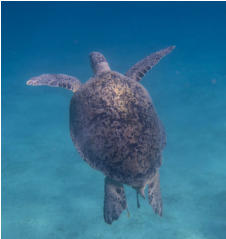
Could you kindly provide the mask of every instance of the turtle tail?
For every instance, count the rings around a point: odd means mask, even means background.
[[[72,91],[75,92],[80,88],[81,84],[81,82],[75,77],[63,74],[42,74],[42,75],[35,77],[33,77],[25,83],[28,85],[35,86],[47,85],[51,87],[61,87]]]

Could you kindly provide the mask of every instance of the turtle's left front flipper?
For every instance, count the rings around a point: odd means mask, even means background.
[[[157,171],[155,175],[152,179],[152,180],[148,186],[148,196],[149,202],[151,205],[155,213],[160,215],[161,217],[162,215],[162,198],[160,188],[160,184],[158,168]]]
[[[75,77],[63,74],[42,74],[42,75],[35,77],[32,78],[25,83],[28,85],[36,86],[47,85],[53,87],[61,87],[70,90],[74,92],[78,90],[80,88],[81,84],[81,82]]]
[[[150,55],[138,62],[127,71],[126,76],[133,79],[137,81],[140,81],[148,71],[152,69],[161,59],[172,51],[175,47],[176,46],[170,46],[170,47],[163,49]]]
[[[105,179],[105,187],[104,206],[104,218],[106,223],[111,224],[113,221],[118,219],[123,210],[124,210],[127,208],[127,204],[126,199],[124,188],[122,184],[115,181],[107,177]]]

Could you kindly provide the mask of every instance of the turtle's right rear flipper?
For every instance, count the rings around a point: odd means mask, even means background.
[[[123,210],[127,209],[127,205],[125,193],[123,185],[107,177],[105,179],[105,187],[104,206],[104,218],[106,223],[111,224],[113,221],[118,219]]]
[[[162,198],[160,188],[159,174],[158,169],[157,171],[154,177],[153,177],[151,182],[148,186],[148,196],[149,202],[153,209],[155,213],[160,215],[161,217],[162,215]]]

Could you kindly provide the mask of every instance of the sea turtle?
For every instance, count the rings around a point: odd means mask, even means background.
[[[152,54],[137,63],[128,70],[126,74],[122,74],[111,70],[104,56],[98,52],[92,52],[90,55],[91,66],[95,75],[83,85],[77,78],[63,74],[45,74],[31,78],[26,84],[35,86],[44,85],[66,88],[74,92],[70,104],[70,132],[73,143],[83,158],[91,167],[100,171],[105,175],[104,218],[108,225],[118,219],[123,210],[128,208],[123,184],[129,185],[136,190],[137,198],[137,206],[139,207],[138,193],[145,199],[145,187],[148,186],[148,196],[149,202],[157,214],[162,215],[162,203],[159,180],[159,170],[162,161],[161,157],[161,153],[166,143],[166,138],[164,129],[157,115],[151,98],[146,90],[139,82],[145,74],[165,56],[173,50],[176,46],[171,46]]]

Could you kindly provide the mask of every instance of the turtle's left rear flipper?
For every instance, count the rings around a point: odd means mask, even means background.
[[[149,202],[151,205],[155,213],[160,215],[161,217],[162,215],[162,198],[160,188],[159,173],[157,168],[157,171],[151,182],[148,186],[148,196]]]
[[[123,185],[107,177],[105,179],[105,187],[104,206],[104,218],[106,223],[111,224],[113,221],[118,219],[123,210],[127,209],[127,205],[125,193]]]

